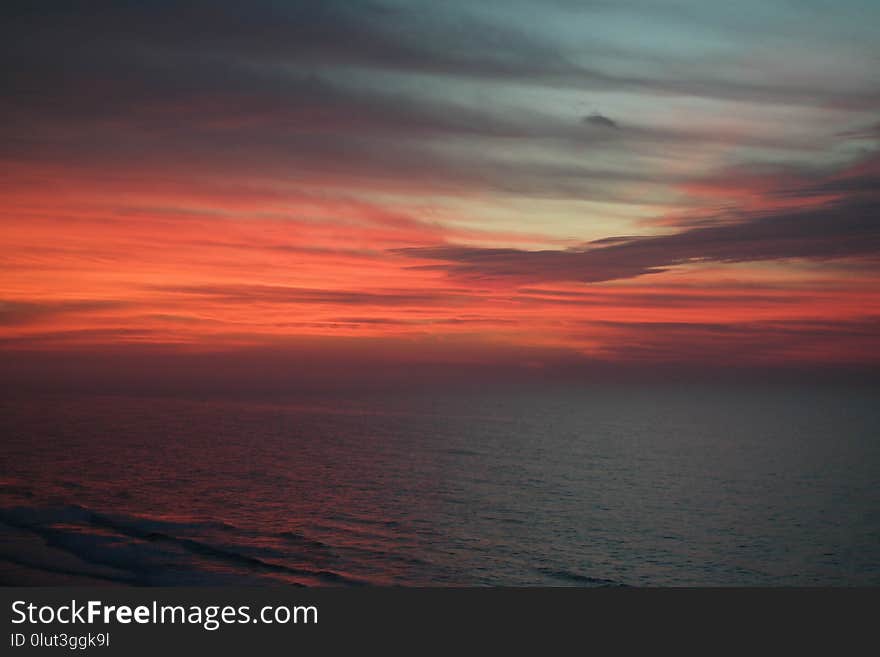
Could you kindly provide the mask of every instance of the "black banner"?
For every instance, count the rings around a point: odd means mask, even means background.
[[[800,643],[838,649],[869,637],[879,597],[876,589],[480,589],[192,588],[9,588],[2,588],[5,631],[2,654],[61,654],[66,651],[98,655],[257,654],[291,654],[306,651],[389,649],[418,653],[439,647],[448,650],[466,649],[478,640],[484,645],[545,653],[613,646],[617,648],[692,645],[713,650],[723,645],[755,650],[771,641],[782,647]]]

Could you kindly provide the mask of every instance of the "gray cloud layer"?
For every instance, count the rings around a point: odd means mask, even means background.
[[[579,249],[530,251],[513,249],[492,249],[453,245],[398,249],[397,254],[443,263],[426,267],[445,270],[453,275],[474,279],[507,279],[521,283],[552,281],[597,282],[630,278],[663,271],[672,266],[698,262],[728,263],[794,259],[824,260],[857,259],[875,268],[880,262],[880,158],[871,156],[851,174],[811,183],[798,190],[788,189],[782,193],[790,198],[800,194],[807,204],[803,207],[749,214],[734,222],[713,223],[709,222],[673,234],[656,236],[629,236],[599,240]],[[816,205],[807,203],[819,193],[838,194],[837,200]]]

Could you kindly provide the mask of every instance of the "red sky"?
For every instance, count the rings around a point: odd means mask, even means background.
[[[168,7],[147,5],[93,16],[21,12],[5,21],[18,64],[1,111],[0,348],[7,355],[161,349],[163,353],[310,353],[315,362],[465,366],[500,364],[533,372],[572,363],[652,367],[873,368],[880,364],[879,95],[868,62],[877,55],[876,43],[825,36],[829,67],[839,66],[845,77],[799,67],[797,39],[780,36],[777,49],[736,51],[736,62],[714,57],[748,32],[713,15],[702,16],[724,33],[715,44],[683,41],[670,51],[653,52],[650,37],[611,43],[598,54],[577,49],[578,24],[589,34],[591,21],[562,26],[565,16],[548,15],[531,28],[522,15],[470,14],[466,7],[437,9],[438,28],[404,10],[387,17],[333,6],[284,21],[255,5],[252,23],[230,33],[236,10],[222,3],[195,31],[162,30]],[[446,21],[477,33],[492,24],[493,48],[447,51]],[[657,30],[687,27],[685,16],[670,16]],[[320,28],[323,40],[302,34],[304,20]]]

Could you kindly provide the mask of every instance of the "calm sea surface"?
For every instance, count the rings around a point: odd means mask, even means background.
[[[880,585],[880,408],[876,389],[838,387],[585,386],[565,387],[306,394],[259,400],[108,396],[6,397],[0,404],[0,559],[8,580],[32,581],[35,572],[78,581],[154,584],[264,583],[418,585]]]

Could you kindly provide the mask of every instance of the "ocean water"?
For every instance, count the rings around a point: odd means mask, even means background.
[[[621,385],[397,390],[302,393],[260,399],[106,395],[6,396],[0,404],[0,572],[5,583],[213,584],[583,586],[880,585],[880,406],[875,389],[852,387],[790,386],[625,386]]]

